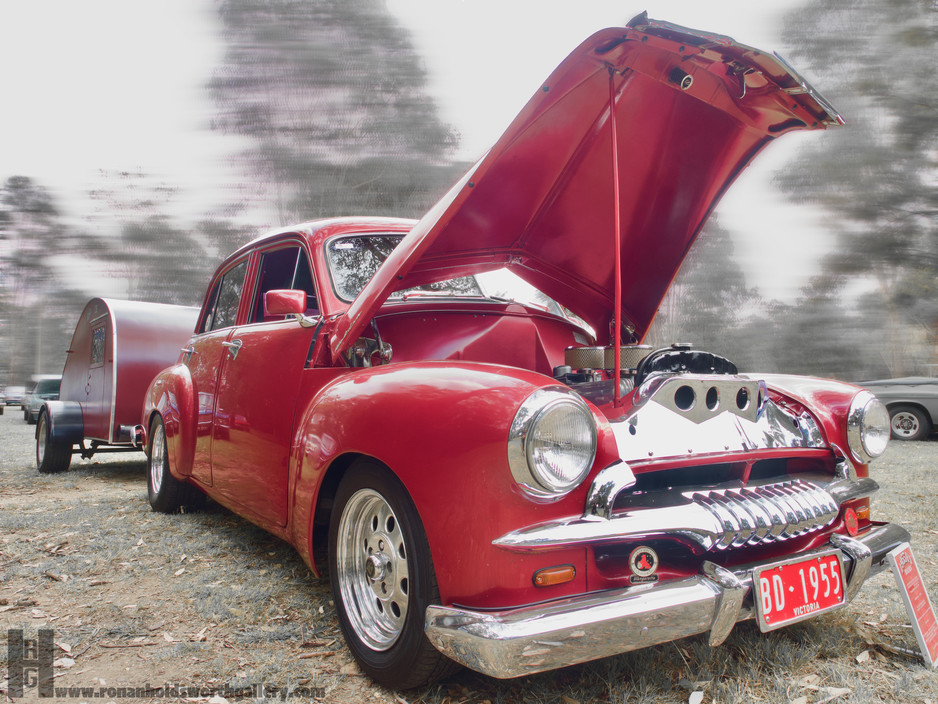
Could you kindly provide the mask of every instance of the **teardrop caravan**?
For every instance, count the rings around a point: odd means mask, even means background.
[[[38,418],[36,457],[38,470],[43,474],[66,471],[75,452],[87,459],[99,451],[146,450],[135,442],[134,429],[140,422],[143,400],[150,381],[162,370],[178,359],[195,326],[199,308],[94,297],[86,306],[79,319],[66,355],[59,400],[46,402]]]

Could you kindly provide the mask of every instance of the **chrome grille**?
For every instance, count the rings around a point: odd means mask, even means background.
[[[719,550],[761,544],[790,539],[824,528],[833,522],[839,511],[838,504],[828,492],[812,482],[797,479],[791,481],[759,486],[684,493],[686,497],[708,510],[719,523],[721,531],[713,547]]]

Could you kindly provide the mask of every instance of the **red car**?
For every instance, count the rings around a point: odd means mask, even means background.
[[[350,649],[366,674],[390,688],[407,688],[433,681],[458,663],[495,677],[516,677],[707,632],[716,646],[740,620],[755,619],[765,632],[843,606],[884,563],[887,552],[910,538],[903,528],[874,521],[868,498],[877,488],[867,469],[889,442],[889,417],[869,391],[827,380],[741,374],[729,359],[681,345],[653,351],[640,345],[671,280],[717,199],[761,148],[784,133],[841,123],[834,109],[781,60],[723,37],[650,20],[643,14],[624,28],[606,29],[590,37],[556,69],[489,153],[422,220],[339,218],[287,228],[250,242],[223,261],[208,288],[196,331],[177,364],[161,373],[149,388],[142,425],[149,442],[148,488],[152,508],[168,513],[198,503],[205,494],[294,545],[313,571],[331,578],[338,618]],[[479,280],[505,269],[546,295],[539,306],[487,295]]]

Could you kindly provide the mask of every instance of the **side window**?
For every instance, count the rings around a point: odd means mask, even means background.
[[[293,289],[304,290],[307,294],[307,314],[318,312],[315,289],[308,259],[305,250],[300,247],[290,247],[266,252],[262,254],[259,273],[259,282],[252,308],[251,321],[256,322],[265,321],[264,296],[268,291],[279,289]]]
[[[106,330],[103,325],[92,329],[91,361],[90,366],[98,366],[104,363],[105,349],[105,340]]]
[[[247,266],[247,260],[244,260],[233,267],[226,273],[212,291],[207,308],[207,313],[200,332],[205,332],[234,325],[236,318]]]

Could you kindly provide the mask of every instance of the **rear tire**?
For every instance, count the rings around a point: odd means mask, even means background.
[[[896,406],[889,409],[890,416],[891,434],[892,438],[902,440],[924,440],[931,431],[931,423],[926,414],[914,406]]]
[[[177,513],[184,510],[196,510],[204,504],[205,496],[199,489],[175,478],[169,470],[168,451],[164,425],[161,417],[157,416],[151,421],[147,454],[148,459],[147,476],[148,499],[152,510],[163,513]]]
[[[53,440],[48,416],[45,412],[41,412],[38,419],[36,434],[36,458],[38,472],[44,474],[54,474],[66,471],[70,465],[72,450],[71,444]]]
[[[401,690],[426,685],[452,672],[458,666],[434,648],[424,633],[426,607],[440,599],[428,543],[419,515],[405,488],[389,470],[375,460],[362,460],[351,466],[338,487],[329,528],[329,563],[331,584],[340,627],[350,650],[364,673],[386,688]]]

